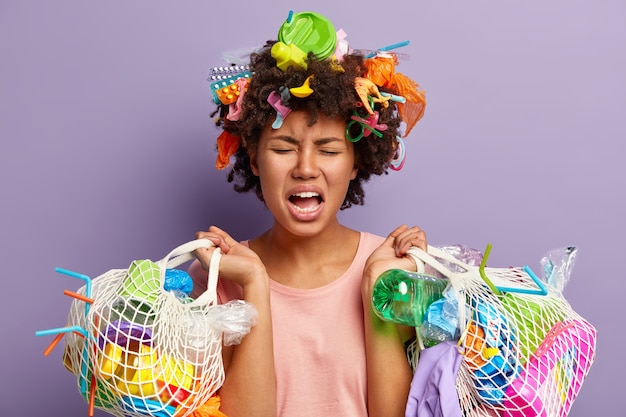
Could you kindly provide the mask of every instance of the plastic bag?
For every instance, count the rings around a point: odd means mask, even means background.
[[[563,291],[570,278],[572,269],[573,269],[577,252],[577,248],[572,246],[551,250],[540,261],[544,274],[543,280],[550,285],[560,291]]]
[[[98,408],[120,417],[141,416],[170,417],[186,417],[219,404],[215,395],[225,379],[222,358],[222,344],[238,344],[256,322],[256,309],[242,300],[222,305],[217,304],[217,273],[221,252],[216,248],[210,261],[207,290],[195,299],[189,297],[192,283],[186,272],[174,268],[192,259],[196,249],[213,245],[209,240],[200,239],[179,246],[158,262],[147,260],[134,260],[129,268],[110,270],[92,280],[83,275],[64,270],[58,271],[85,281],[86,285],[70,295],[74,297],[68,316],[67,327],[38,332],[37,335],[58,334],[48,351],[65,335],[64,366],[76,375],[79,392],[91,409]]]

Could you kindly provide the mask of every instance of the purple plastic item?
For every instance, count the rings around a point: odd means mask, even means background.
[[[101,349],[103,348],[106,341],[122,346],[127,346],[129,339],[138,341],[144,344],[150,345],[152,334],[150,329],[134,323],[119,320],[111,323],[106,327],[103,333],[106,335],[106,339],[101,337],[98,342]]]

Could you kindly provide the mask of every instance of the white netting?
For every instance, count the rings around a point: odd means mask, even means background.
[[[128,269],[111,270],[93,280],[90,287],[83,286],[77,294],[93,299],[89,304],[76,298],[72,303],[68,317],[68,328],[75,328],[79,330],[68,334],[65,340],[64,363],[66,368],[76,375],[79,391],[87,403],[117,416],[133,416],[184,417],[208,402],[225,380],[221,353],[224,330],[225,311],[246,315],[244,324],[234,323],[240,332],[248,332],[251,321],[250,306],[243,303],[227,306],[218,305],[216,301],[216,288],[219,253],[217,248],[211,263],[207,291],[195,300],[177,290],[164,290],[165,275],[173,267],[191,259],[191,251],[211,243],[203,240],[191,242],[176,249],[157,263],[147,260],[134,261]]]
[[[458,316],[460,333],[459,347],[463,360],[457,376],[457,390],[462,411],[465,416],[548,417],[562,417],[567,415],[595,358],[596,331],[593,326],[574,311],[559,290],[542,284],[529,268],[491,268],[469,265],[434,247],[429,247],[428,254],[414,247],[409,251],[413,257],[431,267],[447,278],[458,303]]]

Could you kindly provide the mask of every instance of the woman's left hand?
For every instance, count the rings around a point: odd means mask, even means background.
[[[405,344],[415,336],[415,328],[384,321],[374,313],[371,304],[372,290],[377,278],[386,270],[393,269],[417,270],[415,262],[407,253],[412,246],[427,250],[426,234],[418,227],[408,227],[404,225],[393,230],[380,246],[374,250],[366,262],[361,289],[364,313],[365,333],[368,381],[368,407],[371,416],[403,416],[413,374],[406,355]]]
[[[369,296],[372,287],[377,277],[385,271],[391,269],[402,269],[415,271],[417,268],[413,259],[406,254],[411,247],[417,247],[425,251],[427,250],[427,242],[426,233],[417,226],[409,227],[406,224],[398,227],[388,235],[384,242],[372,253],[365,264],[363,286],[364,295]]]

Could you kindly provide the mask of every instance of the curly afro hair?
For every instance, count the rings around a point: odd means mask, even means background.
[[[241,104],[241,115],[238,121],[227,120],[228,106],[220,105],[213,115],[220,113],[216,124],[234,136],[241,138],[241,144],[234,156],[234,162],[228,176],[228,181],[234,183],[234,189],[238,192],[246,192],[254,190],[260,200],[264,201],[259,178],[251,171],[248,150],[256,150],[263,128],[275,120],[277,111],[266,101],[272,91],[279,93],[281,88],[291,88],[301,86],[309,76],[313,76],[310,80],[310,86],[315,92],[305,98],[291,97],[286,104],[292,111],[305,111],[309,117],[309,125],[315,124],[320,111],[329,118],[342,118],[347,124],[355,112],[362,118],[368,118],[367,110],[360,104],[360,99],[355,89],[355,78],[365,77],[367,70],[364,64],[364,57],[356,54],[346,54],[340,62],[329,60],[318,60],[312,52],[307,57],[307,69],[291,67],[284,71],[276,67],[276,61],[271,54],[271,47],[277,41],[268,41],[264,47],[251,55],[250,70],[253,74]],[[382,137],[371,135],[354,143],[355,161],[358,172],[356,178],[351,181],[341,209],[363,204],[365,195],[363,185],[373,175],[387,174],[389,166],[397,151],[397,142],[401,121],[394,102],[390,101],[386,107],[376,103],[374,109],[379,112],[379,123],[387,124],[387,129],[380,132]],[[355,138],[360,132],[361,127],[357,122],[350,127],[360,130],[350,135]],[[381,92],[396,93],[381,88]]]

